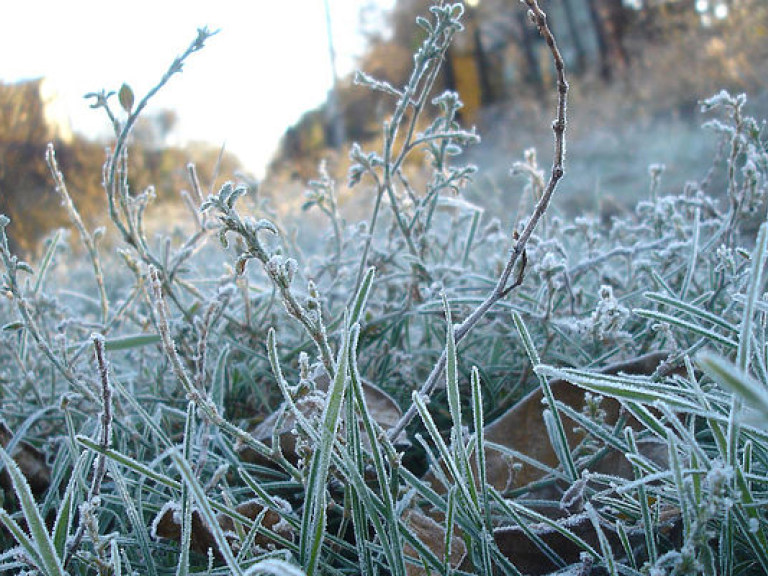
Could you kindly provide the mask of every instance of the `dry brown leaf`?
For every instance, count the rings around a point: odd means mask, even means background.
[[[25,441],[20,441],[16,446],[11,455],[14,460],[27,480],[34,495],[39,497],[47,491],[51,482],[51,472],[46,460],[44,453]],[[0,421],[0,445],[6,448],[13,437],[13,434],[4,421]],[[6,469],[0,473],[0,486],[5,490],[11,490],[11,482]]]
[[[152,537],[181,541],[181,520],[182,512],[180,504],[176,502],[168,502],[160,511],[152,523]],[[192,526],[190,542],[190,549],[196,552],[205,554],[210,548],[220,557],[219,550],[214,537],[208,525],[195,508],[192,513]],[[289,540],[293,540],[293,531],[275,510],[267,509],[261,523],[263,527],[271,530]],[[252,520],[256,519],[265,508],[259,500],[250,500],[239,504],[234,508],[238,513]],[[235,526],[233,519],[223,514],[218,514],[217,521],[232,545],[236,545]],[[275,544],[274,540],[260,534],[254,540],[255,545],[264,547]]]
[[[550,573],[559,568],[518,525],[494,529],[494,539],[501,552],[512,561],[520,572],[528,576],[536,576]],[[532,532],[564,561],[567,566],[579,563],[583,550],[573,542],[546,524],[533,524],[526,527]],[[597,532],[587,513],[581,513],[558,520],[558,524],[580,538],[600,554],[601,548]],[[663,534],[678,545],[682,545],[680,513],[678,509],[666,508],[660,513],[657,525]],[[601,517],[598,512],[600,526],[615,557],[624,556],[624,549],[612,523]],[[641,530],[634,530],[627,533],[632,548],[643,545],[644,536]],[[463,565],[461,569],[467,569],[472,567]]]
[[[554,563],[519,526],[510,526],[494,530],[494,539],[501,552],[512,561],[520,572],[529,576],[548,574],[561,567]],[[527,527],[537,536],[568,565],[578,563],[583,550],[567,538],[547,525],[537,524]],[[562,526],[577,535],[594,549],[600,553],[600,546],[597,532],[588,515],[584,513],[558,521]],[[601,527],[615,555],[621,554],[621,544],[617,535],[607,523],[601,522]]]
[[[485,427],[485,440],[512,449],[552,468],[559,467],[559,461],[552,447],[542,414],[546,407],[542,402],[544,392],[538,389],[529,394],[497,420]],[[558,568],[524,531],[517,526],[497,528],[493,533],[498,547],[523,574],[546,574]],[[536,498],[561,500],[561,509],[545,508],[536,511],[556,520],[599,551],[599,545],[595,528],[587,515],[582,512],[582,502],[579,494],[561,493],[563,488],[558,486],[539,488],[528,495]],[[525,486],[545,476],[541,470],[528,464],[520,463],[513,470],[508,456],[499,451],[486,447],[487,482],[499,491]],[[549,526],[543,524],[528,527],[569,564],[578,563],[582,550]],[[608,374],[650,374],[668,357],[667,353],[657,352],[604,368],[602,372]],[[622,453],[612,450],[590,468],[591,472],[603,473],[626,478],[635,478],[632,466]],[[565,381],[558,380],[549,383],[555,399],[579,411],[584,407],[586,391]],[[638,442],[638,450],[642,455],[663,466],[667,460],[667,446],[654,441]],[[604,421],[608,425],[616,424],[622,407],[616,399],[604,398],[599,407],[605,411]],[[584,438],[584,433],[575,431],[578,424],[561,414],[569,447],[572,451]],[[620,554],[619,542],[611,527],[605,524],[603,528],[611,546]],[[666,511],[669,526],[679,526],[679,510]],[[444,489],[431,472],[426,478],[438,489]],[[630,417],[626,424],[639,429],[639,423]]]
[[[405,512],[404,519],[407,526],[437,557],[442,559],[445,554],[445,527],[420,511],[413,509]],[[454,536],[451,543],[450,563],[455,569],[466,555],[466,548],[462,539]],[[428,573],[422,565],[406,563],[406,571],[409,576],[426,576]],[[407,541],[402,548],[405,554],[414,557],[418,557],[417,553]]]
[[[282,415],[287,408],[286,403],[260,423],[251,433],[258,440],[270,446],[272,442],[275,427],[280,423],[279,437],[281,451],[288,461],[295,463],[298,458],[296,453],[295,418],[290,411]],[[393,398],[377,386],[363,379],[362,387],[367,407],[372,418],[385,430],[395,426],[403,413]],[[321,413],[325,402],[324,395],[328,388],[329,378],[324,371],[314,377],[316,389],[295,401],[297,408],[308,419]],[[238,449],[240,456],[246,461],[268,465],[269,463],[246,445]],[[370,447],[370,440],[361,425],[361,440],[366,448]],[[405,443],[405,433],[397,441],[401,444]]]
[[[548,432],[542,416],[545,407],[542,403],[543,391],[538,388],[526,396],[499,418],[485,427],[484,434],[486,441],[507,447],[523,454],[551,468],[557,468],[559,461],[551,445]],[[521,462],[515,462],[514,472],[508,455],[488,447],[486,451],[486,471],[488,483],[499,491],[524,486],[543,477],[544,473],[534,466]],[[664,352],[655,352],[628,361],[608,366],[600,372],[607,374],[651,374],[669,355]],[[549,384],[555,398],[578,411],[584,406],[586,390],[562,380],[555,380]],[[592,468],[592,472],[603,472],[630,478],[632,470],[626,459],[619,453],[612,451]],[[605,424],[612,425],[616,423],[620,412],[620,403],[613,398],[604,398],[599,406],[605,411]],[[561,414],[569,447],[572,451],[584,438],[584,433],[574,431],[578,424]],[[656,461],[665,461],[667,448],[650,442],[640,445],[641,453]],[[441,489],[432,473],[426,476],[436,488]],[[639,424],[631,417],[626,424],[637,428]]]
[[[501,417],[485,428],[485,439],[518,451],[552,468],[557,468],[559,461],[552,447],[542,415],[544,408],[542,404],[543,391],[539,388],[529,394]],[[600,371],[605,374],[651,374],[669,355],[665,352],[655,352],[627,361],[611,365]],[[505,455],[495,450],[488,450],[486,458],[488,482],[497,489],[504,490],[509,481],[509,462]],[[556,380],[549,383],[554,398],[578,411],[584,406],[586,390],[562,380]],[[612,451],[591,470],[629,478],[633,471],[625,458],[616,451]],[[544,473],[535,467],[522,463],[522,467],[515,471],[513,487],[523,486],[542,477]],[[605,397],[599,406],[605,411],[605,423],[610,426],[616,423],[619,417],[621,405],[616,399]],[[569,447],[571,451],[584,440],[585,434],[574,430],[578,424],[561,414]],[[647,442],[641,448],[641,454],[646,451],[656,459],[657,445]],[[640,425],[631,417],[626,424],[636,428]]]

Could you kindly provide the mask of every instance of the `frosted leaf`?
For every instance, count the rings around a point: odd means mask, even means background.
[[[167,501],[161,508],[155,517],[150,528],[150,535],[152,539],[157,540],[161,537],[158,536],[158,528],[161,521],[165,519],[166,515],[170,513],[170,517],[174,523],[180,526],[182,523],[182,507],[178,502],[172,501]]]

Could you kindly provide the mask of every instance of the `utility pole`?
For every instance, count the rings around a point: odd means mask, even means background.
[[[329,53],[332,75],[332,87],[329,94],[327,110],[327,119],[330,129],[330,146],[337,149],[341,147],[345,139],[345,134],[344,117],[340,110],[339,91],[339,83],[336,62],[336,53],[334,43],[332,28],[332,20],[329,0],[324,0],[327,34]]]

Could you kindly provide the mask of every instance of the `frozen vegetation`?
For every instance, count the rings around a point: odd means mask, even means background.
[[[254,190],[233,181],[208,196],[189,165],[189,234],[147,238],[145,223],[153,197],[131,190],[129,136],[146,103],[212,35],[204,28],[151,92],[140,99],[121,91],[122,116],[111,93],[93,94],[95,105],[108,115],[116,135],[103,171],[109,225],[120,237],[113,255],[79,217],[51,146],[46,154],[53,181],[83,248],[78,252],[61,233],[52,236],[40,261],[24,263],[8,247],[14,225],[0,215],[0,257],[4,297],[0,303],[0,467],[0,572],[23,574],[228,574],[445,574],[753,574],[768,573],[768,314],[763,275],[768,248],[765,195],[768,170],[764,125],[748,115],[746,98],[722,92],[700,103],[710,119],[704,137],[722,140],[724,151],[701,181],[692,180],[675,194],[662,194],[663,164],[649,166],[647,180],[632,182],[641,201],[612,219],[555,217],[548,208],[565,173],[567,83],[565,65],[536,0],[524,0],[532,20],[548,45],[557,81],[551,169],[541,167],[533,150],[508,167],[528,184],[516,224],[509,227],[465,198],[465,188],[477,175],[461,154],[480,137],[459,125],[460,96],[432,93],[440,63],[463,19],[461,4],[436,5],[415,23],[425,31],[407,85],[393,86],[361,73],[357,82],[392,97],[380,150],[352,147],[349,183],[369,201],[369,215],[361,222],[346,222],[338,206],[336,185],[323,166],[308,187],[305,204],[328,222],[316,254],[304,258],[286,224],[271,219]],[[428,177],[410,181],[406,161],[413,156],[430,166]],[[434,121],[418,122],[427,109]]]

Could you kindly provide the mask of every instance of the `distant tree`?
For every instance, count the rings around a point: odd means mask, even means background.
[[[610,81],[616,72],[621,72],[627,69],[629,62],[629,56],[624,45],[624,39],[627,29],[630,9],[625,6],[623,0],[586,0],[593,23],[599,55],[599,66],[601,78],[606,81]]]
[[[562,0],[566,24],[568,31],[568,35],[576,56],[572,71],[577,74],[583,73],[587,66],[587,52],[583,38],[583,31],[578,21],[577,13],[577,9],[574,5],[575,0]]]
[[[68,218],[61,206],[44,157],[48,142],[54,142],[60,167],[65,176],[70,194],[87,223],[94,225],[104,212],[106,202],[102,182],[102,167],[105,160],[105,144],[76,136],[67,140],[57,139],[55,127],[48,123],[40,89],[41,80],[11,84],[0,84],[0,212],[11,218],[12,224],[9,233],[15,251],[33,252],[40,240],[54,228],[70,226]],[[238,159],[214,146],[202,143],[192,144],[182,149],[165,147],[167,136],[177,120],[174,111],[163,111],[136,126],[130,153],[129,185],[135,194],[152,185],[160,201],[178,201],[180,189],[189,187],[186,172],[187,163],[194,162],[203,185],[213,184],[216,176],[230,175],[241,167]]]

